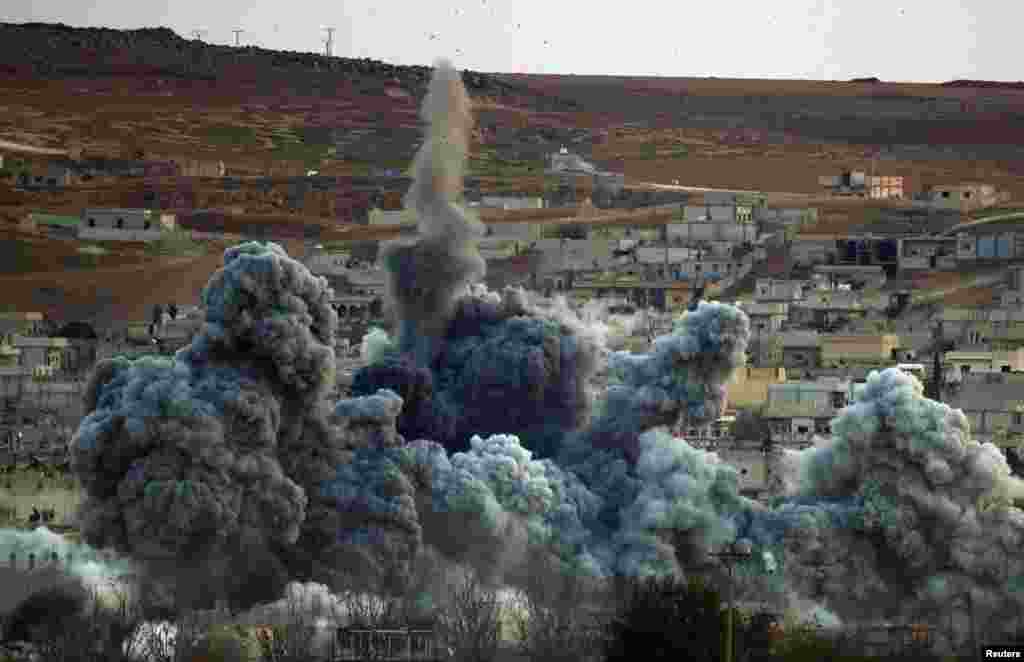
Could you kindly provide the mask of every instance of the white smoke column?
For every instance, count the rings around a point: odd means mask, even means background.
[[[396,242],[385,247],[383,260],[388,276],[389,304],[399,320],[397,340],[401,351],[411,353],[420,364],[429,363],[435,354],[458,297],[464,294],[469,285],[483,278],[486,264],[477,249],[477,240],[485,234],[484,226],[456,204],[462,190],[472,124],[472,106],[459,74],[448,61],[441,60],[436,65],[435,72],[421,110],[421,116],[427,127],[427,136],[413,163],[413,183],[405,198],[405,206],[414,210],[418,219],[419,236],[411,243]]]

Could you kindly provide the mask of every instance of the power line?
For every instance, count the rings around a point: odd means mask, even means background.
[[[240,45],[239,36],[242,33],[246,31],[243,29],[235,29],[231,31],[235,34],[235,45],[236,47]]]
[[[337,28],[331,27],[324,28],[328,35],[325,44],[325,54],[328,58],[332,56],[333,44],[333,35],[336,29]]]

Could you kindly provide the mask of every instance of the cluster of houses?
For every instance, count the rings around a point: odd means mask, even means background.
[[[126,178],[191,177],[213,178],[225,176],[226,168],[223,161],[188,159],[180,161],[158,161],[139,159],[96,157],[77,158],[65,157],[51,159],[42,165],[33,165],[21,160],[11,160],[7,168],[12,171],[15,187],[24,190],[46,190],[55,191],[76,185],[106,183]]]
[[[176,308],[173,318],[163,307],[154,320],[120,323],[105,329],[97,329],[87,323],[75,321],[57,327],[38,312],[0,312],[0,419],[30,419],[51,416],[65,422],[76,422],[82,415],[82,400],[87,376],[97,360],[117,355],[169,354],[189,342],[199,326],[199,311],[195,306]]]
[[[564,204],[573,177],[593,177],[594,195],[573,222],[489,221],[480,245],[491,287],[518,285],[550,295],[561,294],[575,307],[599,299],[624,311],[659,311],[650,319],[664,321],[685,311],[698,297],[737,301],[752,321],[748,365],[738,371],[729,389],[729,410],[718,421],[678,431],[696,444],[714,447],[742,467],[741,486],[756,492],[767,484],[765,443],[805,446],[830,435],[830,421],[855,398],[869,371],[900,365],[934,387],[930,393],[965,411],[977,436],[1007,444],[1024,441],[1024,264],[1024,222],[1012,217],[967,221],[964,214],[1005,200],[991,185],[975,184],[935,187],[912,196],[911,204],[884,210],[881,221],[832,235],[813,235],[817,209],[769,207],[763,195],[709,192],[697,196],[675,191],[631,191],[618,174],[603,172],[564,149],[548,158],[546,173],[562,182],[559,189],[546,196],[483,195],[476,181],[467,180],[465,200],[469,208],[538,209]],[[187,342],[199,322],[195,310],[180,315],[130,323],[118,332],[69,337],[40,330],[41,317],[31,312],[0,319],[0,396],[9,409],[15,402],[72,414],[80,404],[82,371],[98,358],[112,354],[167,352]],[[394,172],[366,178],[308,177],[241,180],[225,177],[223,165],[193,164],[88,163],[53,163],[46,175],[19,175],[19,186],[52,188],[99,175],[219,177],[224,190],[287,188],[288,205],[299,209],[310,192],[334,191],[339,212],[349,222],[413,227],[414,217],[400,207],[410,179]],[[196,211],[174,190],[154,186],[134,208],[86,209],[77,217],[31,213],[25,224],[68,239],[151,241],[171,230],[187,229],[200,238],[226,236],[217,211]],[[341,388],[361,362],[358,345],[369,327],[383,317],[385,275],[373,251],[321,246],[317,237],[307,236],[306,266],[332,283],[340,325],[337,345]],[[1000,290],[993,305],[937,308],[925,317],[903,320],[902,311],[924,299],[907,277],[925,272],[964,271],[980,265],[997,270],[985,283]],[[819,181],[834,194],[906,200],[903,178],[851,172]],[[671,219],[615,221],[587,217],[586,206],[671,209]],[[742,412],[757,410],[759,438],[733,434]],[[636,332],[648,339],[666,325],[653,322]]]

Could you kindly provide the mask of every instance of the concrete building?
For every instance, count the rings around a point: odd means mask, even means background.
[[[790,242],[789,247],[790,256],[794,264],[810,265],[815,264],[824,264],[837,259],[838,252],[835,240],[803,237],[798,237]]]
[[[815,436],[823,437],[831,434],[831,421],[853,400],[855,389],[854,382],[837,378],[822,378],[815,381],[791,381],[768,385],[768,401],[761,415],[767,420],[773,442],[810,445]]]
[[[150,209],[110,209],[88,208],[82,211],[82,225],[85,229],[135,231],[145,230],[160,231],[166,222],[171,225],[167,230],[173,230],[173,215],[169,215],[167,220],[161,215]]]
[[[181,175],[188,177],[200,177],[207,178],[224,177],[226,173],[226,168],[223,161],[187,159],[180,163]]]
[[[872,311],[881,312],[886,308],[887,300],[879,294],[868,295],[848,290],[824,290],[812,289],[807,292],[802,300],[793,302],[789,307],[789,322],[797,326],[807,326],[828,332],[838,325],[864,318]]]
[[[521,209],[542,209],[544,205],[543,197],[519,196],[482,195],[479,206],[489,208],[493,208],[506,210]]]
[[[788,208],[766,207],[753,207],[751,213],[751,218],[756,223],[786,226],[805,227],[815,224],[818,219],[818,210],[814,208]]]
[[[894,334],[825,334],[820,337],[821,365],[827,368],[852,366],[884,368],[893,364],[895,351],[900,348],[900,337]]]
[[[882,288],[888,279],[883,267],[876,265],[816,265],[813,269],[813,279],[817,290],[841,290],[845,288],[868,290]]]
[[[926,236],[899,239],[899,270],[953,270],[957,268],[957,237]]]
[[[175,216],[171,214],[160,215],[148,209],[90,208],[86,208],[83,212],[78,235],[80,239],[112,240],[151,241],[159,238],[164,230],[173,230],[176,226]]]
[[[1024,433],[1024,373],[989,373],[965,375],[959,387],[953,390],[946,400],[949,406],[963,410],[970,424],[972,435],[984,440],[999,442],[1001,436],[1012,435],[1019,439]]]
[[[727,387],[727,408],[731,410],[747,409],[761,406],[768,401],[768,390],[770,385],[783,383],[787,380],[785,368],[777,367],[764,368],[748,366],[743,366],[736,369]]]
[[[1007,274],[1007,281],[1006,288],[1000,293],[1000,304],[1003,309],[1016,309],[1020,308],[1024,309],[1024,266],[1018,266],[1010,267]]]
[[[595,173],[596,168],[580,156],[569,152],[563,145],[557,153],[553,153],[548,156],[548,169],[550,173],[572,173],[587,174],[591,175]]]
[[[869,175],[863,171],[848,171],[837,175],[823,176],[819,177],[819,184],[828,192],[834,195],[853,195],[875,199],[902,199],[905,195],[903,176]]]
[[[982,346],[998,349],[1013,349],[1024,345],[1024,311],[1017,306],[980,308],[960,307],[949,306],[942,309],[937,316],[937,322],[941,323],[943,339],[961,346]]]
[[[1019,223],[1015,226],[979,224],[956,234],[956,260],[967,262],[1003,262],[1024,257],[1024,223]]]
[[[788,303],[803,300],[806,290],[810,289],[810,284],[806,281],[770,279],[757,279],[755,286],[755,300],[760,303],[778,302]]]
[[[15,336],[35,337],[45,335],[46,327],[42,313],[36,312],[0,312],[0,339],[4,339],[10,344]]]
[[[958,210],[964,213],[998,204],[1004,196],[1000,196],[993,185],[980,183],[961,183],[959,184],[934,186],[914,197],[915,204],[926,208],[937,209]]]
[[[370,210],[368,215],[369,225],[402,225],[415,226],[415,216],[413,210],[396,210],[386,211],[378,208],[374,208]]]
[[[723,241],[738,244],[756,241],[758,237],[757,228],[754,224],[739,222],[720,222],[704,220],[688,220],[681,223],[671,223],[666,226],[666,233],[669,243],[677,246],[692,245],[700,242],[715,241]]]
[[[961,382],[966,374],[1018,372],[1024,371],[1024,348],[991,350],[979,348],[975,349],[965,348],[965,349],[946,352],[944,356],[945,375],[947,383]]]
[[[782,347],[782,367],[795,371],[794,374],[799,374],[799,370],[808,371],[821,367],[821,339],[817,331],[788,331],[779,335]]]
[[[753,335],[776,333],[780,332],[788,320],[789,310],[789,304],[785,302],[751,302],[742,304],[742,310],[748,315]]]

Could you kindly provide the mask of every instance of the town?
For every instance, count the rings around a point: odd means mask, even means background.
[[[483,73],[442,57],[431,67],[333,55],[335,27],[327,27],[323,55],[244,45],[236,26],[233,46],[183,38],[167,27],[123,30],[0,22],[5,114],[0,115],[0,567],[0,660],[242,661],[615,662],[668,655],[705,662],[956,660],[1017,654],[1024,629],[1024,217],[1019,82],[888,83],[874,77],[821,80],[571,74]],[[446,34],[429,32],[429,54],[451,48]]]
[[[602,171],[564,147],[543,157],[549,195],[484,194],[472,177],[466,181],[465,207],[480,214],[495,212],[480,243],[490,288],[519,287],[564,299],[577,311],[599,301],[607,318],[620,318],[629,330],[622,348],[643,352],[655,336],[669,331],[673,320],[700,297],[737,303],[750,318],[754,335],[745,365],[729,386],[729,408],[720,420],[679,431],[690,443],[714,450],[741,468],[745,494],[769,497],[771,446],[803,448],[829,436],[829,422],[848,404],[870,371],[897,365],[919,377],[932,396],[966,412],[976,435],[1003,448],[1016,468],[1024,426],[1024,401],[1018,396],[1024,380],[1024,214],[1014,211],[1008,196],[983,183],[952,183],[919,192],[904,191],[902,178],[853,172],[821,177],[822,196],[881,202],[874,221],[851,226],[845,234],[821,229],[816,206],[770,206],[768,194],[625,185],[623,175]],[[410,179],[391,171],[368,177],[229,177],[223,164],[77,161],[62,158],[30,169],[17,155],[6,156],[19,167],[14,186],[56,192],[105,178],[116,192],[122,177],[144,183],[123,195],[125,207],[88,207],[75,216],[36,211],[25,214],[21,229],[70,242],[154,242],[169,234],[187,234],[194,242],[255,239],[302,243],[303,261],[313,273],[330,279],[341,324],[337,341],[340,395],[365,358],[360,355],[363,336],[373,327],[387,328],[384,305],[385,274],[377,259],[381,242],[415,230],[415,221],[400,205]],[[63,319],[58,326],[34,310],[5,311],[0,347],[7,440],[27,425],[40,444],[6,441],[7,463],[28,460],[56,439],[67,441],[69,426],[75,425],[84,377],[97,359],[115,355],[170,354],[189,343],[203,316],[195,301],[152,302],[152,317],[97,325],[94,319]],[[219,178],[223,190],[288,191],[288,206],[298,214],[314,192],[325,191],[339,200],[337,222],[355,239],[334,239],[329,227],[287,222],[245,224],[243,209],[188,209],[190,182]]]

